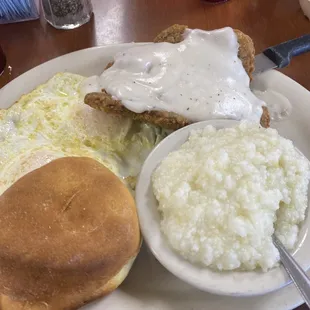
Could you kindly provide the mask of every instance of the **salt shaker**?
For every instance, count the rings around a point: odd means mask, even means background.
[[[73,29],[78,27],[86,23],[90,20],[93,10],[91,0],[42,0],[42,6],[45,18],[49,24],[58,29]]]

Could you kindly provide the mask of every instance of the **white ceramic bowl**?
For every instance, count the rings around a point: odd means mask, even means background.
[[[239,296],[247,296],[260,295],[282,288],[291,282],[282,265],[267,272],[257,271],[252,271],[248,272],[242,271],[217,272],[210,269],[197,266],[185,260],[171,249],[160,229],[160,217],[157,207],[157,201],[152,191],[151,176],[154,170],[163,159],[171,152],[179,148],[188,138],[190,132],[195,129],[205,128],[208,125],[212,125],[217,129],[236,126],[239,122],[231,120],[212,120],[210,121],[200,122],[183,128],[170,135],[159,144],[148,157],[143,166],[140,174],[136,189],[136,200],[142,233],[146,242],[153,253],[160,263],[176,276],[188,283],[204,291],[222,295]],[[306,235],[309,226],[309,217],[307,217],[301,228],[299,242],[297,249],[294,254],[296,259],[305,269],[309,268],[310,262],[310,256],[307,252],[310,242]],[[306,238],[308,242],[303,242]]]

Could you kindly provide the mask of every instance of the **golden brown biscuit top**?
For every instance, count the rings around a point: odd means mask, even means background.
[[[79,280],[92,279],[97,275],[109,279],[116,274],[123,265],[132,257],[136,255],[140,244],[140,237],[138,220],[134,200],[126,187],[113,173],[98,162],[89,158],[68,157],[56,160],[24,176],[9,188],[0,198],[0,271],[3,276],[0,280],[0,288],[2,293],[8,293],[4,287],[8,288],[9,293],[17,291],[19,295],[28,288],[17,283],[26,283],[39,269],[43,273],[50,273],[50,276],[41,274],[36,275],[44,292],[49,292],[50,285],[54,291],[60,285],[75,286],[75,281],[69,278],[73,276],[77,279],[77,275],[84,274]],[[30,283],[33,287],[36,295],[36,283]],[[49,284],[52,279],[55,285]]]

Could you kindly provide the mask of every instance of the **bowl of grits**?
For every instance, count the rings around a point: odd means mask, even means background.
[[[307,215],[310,168],[308,159],[295,147],[291,141],[283,137],[274,129],[265,129],[256,124],[226,120],[213,120],[190,125],[170,135],[155,148],[143,165],[136,189],[136,200],[142,233],[148,246],[162,265],[179,278],[200,289],[212,293],[235,296],[261,295],[279,289],[291,282],[279,262],[279,254],[272,241],[274,232],[305,270],[310,266],[310,257],[306,250],[310,243],[306,233],[310,223]]]

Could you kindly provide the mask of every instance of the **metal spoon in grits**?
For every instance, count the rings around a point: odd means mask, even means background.
[[[284,246],[278,238],[274,235],[273,236],[273,242],[280,254],[281,262],[283,265],[288,274],[303,297],[308,307],[310,308],[310,280],[306,274],[303,270],[288,251],[286,250]]]

